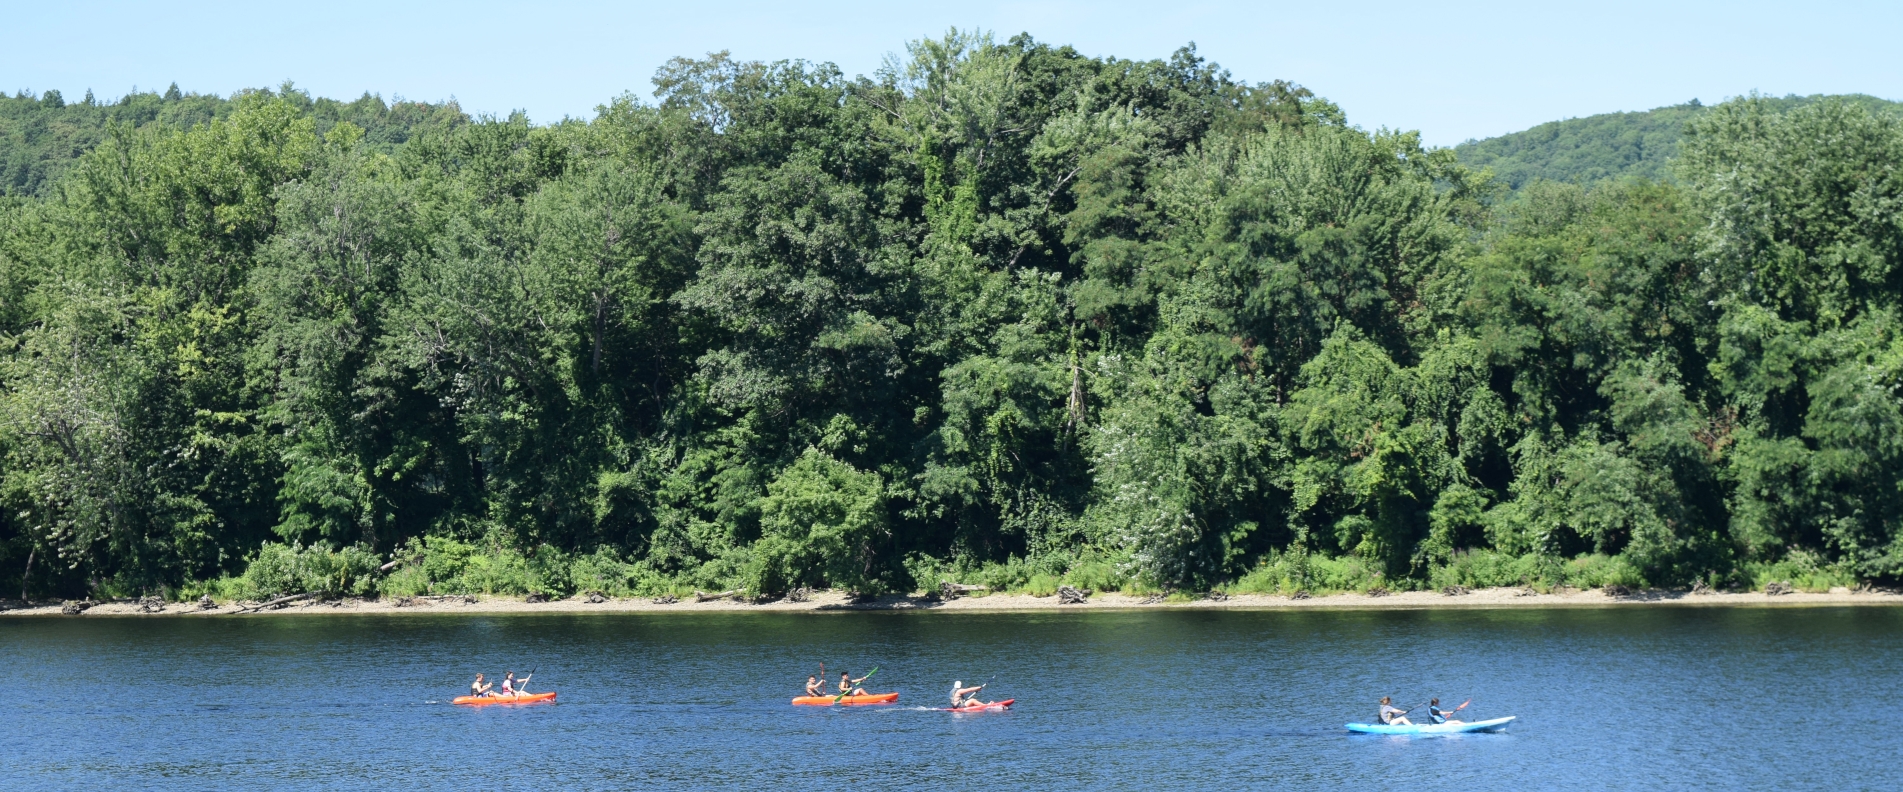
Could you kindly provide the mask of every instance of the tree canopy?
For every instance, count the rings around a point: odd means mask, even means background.
[[[1526,186],[1506,203],[1501,183],[1410,133],[1365,131],[1300,85],[1242,82],[1186,47],[1164,60],[1097,58],[1035,40],[957,32],[912,43],[875,75],[849,78],[829,64],[677,58],[657,73],[653,97],[616,96],[590,120],[535,126],[522,116],[465,118],[452,106],[335,104],[287,88],[215,98],[129,96],[140,121],[89,104],[98,143],[56,169],[36,153],[0,210],[0,569],[38,593],[175,589],[220,579],[362,591],[742,588],[766,597],[804,586],[905,592],[950,578],[1172,589],[1532,584],[1723,585],[1777,577],[1849,583],[1903,578],[1903,125],[1861,102],[1740,99],[1697,112],[1666,179]],[[372,573],[384,558],[415,561],[379,583]]]
[[[1490,169],[1505,187],[1516,193],[1530,183],[1541,180],[1587,185],[1629,177],[1664,182],[1674,177],[1673,164],[1688,126],[1714,108],[1694,100],[1688,103],[1638,112],[1610,113],[1546,123],[1533,128],[1483,140],[1470,140],[1454,147],[1464,164],[1477,169]],[[1780,111],[1825,101],[1839,101],[1859,105],[1874,112],[1898,112],[1899,103],[1862,95],[1828,96],[1791,96],[1780,97],[1752,97]]]

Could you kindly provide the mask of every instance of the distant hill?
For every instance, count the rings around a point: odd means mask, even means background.
[[[38,194],[71,162],[98,144],[104,137],[109,123],[140,127],[157,122],[185,129],[231,113],[233,101],[213,94],[181,93],[175,84],[165,92],[134,92],[114,101],[98,102],[89,91],[83,99],[69,103],[58,90],[36,95],[23,91],[11,96],[0,94],[0,196]],[[378,148],[392,149],[423,128],[457,125],[469,119],[454,103],[399,102],[393,106],[368,93],[351,102],[311,97],[287,85],[279,90],[296,99],[315,120],[319,135],[340,121],[347,120],[366,130],[365,140]]]
[[[1586,184],[1633,175],[1656,180],[1668,178],[1668,161],[1675,155],[1686,124],[1710,109],[1695,100],[1689,103],[1639,112],[1610,113],[1547,123],[1522,131],[1483,140],[1470,140],[1454,148],[1462,162],[1476,168],[1489,167],[1513,191],[1536,179]],[[1903,111],[1903,104],[1861,94],[1839,97],[1878,110]],[[1782,111],[1827,99],[1825,95],[1768,99]]]

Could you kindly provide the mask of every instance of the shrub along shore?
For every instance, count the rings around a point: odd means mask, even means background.
[[[1827,589],[1903,583],[1903,127],[1887,106],[1822,98],[1791,106],[1748,96],[1700,111],[1684,130],[1668,179],[1523,185],[1509,201],[1495,179],[1407,132],[1356,128],[1340,108],[1297,84],[1241,81],[1187,49],[1154,61],[1090,57],[1064,46],[951,31],[856,79],[827,64],[679,58],[656,73],[652,98],[616,96],[590,120],[469,117],[453,106],[316,100],[290,86],[232,96],[0,97],[7,166],[0,197],[0,589],[39,599],[249,600],[443,596],[648,598],[731,590],[768,601],[805,589],[890,597],[954,582],[1027,597],[1070,587],[1133,597],[1519,589]]]
[[[6,616],[182,616],[336,614],[634,614],[749,613],[899,611],[975,613],[1036,611],[1061,612],[1170,609],[1209,610],[1270,610],[1315,609],[1383,610],[1614,607],[1722,607],[1903,606],[1903,592],[1838,587],[1824,592],[1786,591],[1773,584],[1768,591],[1682,591],[1559,588],[1542,591],[1523,587],[1474,590],[1339,593],[1318,595],[1202,594],[1143,595],[1115,592],[1087,592],[1082,601],[1018,592],[976,592],[951,599],[928,595],[855,598],[841,591],[804,592],[796,598],[758,600],[708,593],[706,597],[613,598],[584,594],[565,599],[459,595],[367,599],[351,597],[289,601],[160,602],[156,599],[101,602],[38,602],[23,608],[17,602],[4,603]]]

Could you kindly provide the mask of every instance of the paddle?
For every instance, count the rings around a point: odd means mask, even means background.
[[[848,677],[847,684],[840,694],[836,696],[832,704],[836,706],[851,693],[853,686],[869,678],[879,670],[876,665],[872,670],[855,682]]]
[[[528,675],[518,678],[515,685],[515,692],[518,697],[527,694],[524,686],[539,668],[539,664],[531,669]]]

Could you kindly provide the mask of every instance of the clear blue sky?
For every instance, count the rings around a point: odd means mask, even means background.
[[[1202,54],[1250,81],[1288,78],[1338,102],[1358,126],[1420,129],[1431,144],[1448,145],[1561,118],[1674,104],[1696,98],[1709,103],[1757,89],[1770,95],[1857,92],[1903,100],[1903,2],[1626,2],[1354,2],[1046,1],[938,3],[720,0],[658,4],[549,0],[537,3],[385,1],[136,3],[65,0],[10,4],[0,36],[0,88],[118,97],[134,87],[221,93],[290,80],[319,95],[350,99],[364,92],[426,100],[457,99],[470,111],[525,110],[537,122],[593,115],[594,107],[625,90],[648,96],[653,70],[670,57],[727,49],[739,58],[832,61],[850,75],[872,72],[886,53],[955,25],[1073,45],[1087,54],[1156,59],[1193,40]]]

